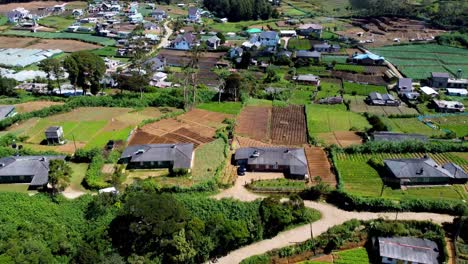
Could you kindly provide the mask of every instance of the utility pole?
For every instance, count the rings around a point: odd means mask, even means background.
[[[75,150],[75,154],[76,153],[77,147],[76,148],[76,143],[74,134],[72,134],[73,141]]]
[[[310,227],[311,239],[315,238],[314,237],[313,231],[313,227],[312,223],[310,223]]]

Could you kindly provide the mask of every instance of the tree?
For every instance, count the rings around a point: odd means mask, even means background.
[[[69,74],[69,80],[73,85],[77,85],[83,88],[84,95],[89,88],[92,94],[97,94],[100,88],[100,81],[104,74],[106,69],[105,64],[102,58],[88,51],[79,51],[73,53],[64,60],[64,66],[66,70]]]
[[[59,159],[55,160],[50,160],[49,163],[49,173],[48,182],[52,187],[52,193],[54,194],[58,191],[62,191],[69,185],[71,176],[72,174],[72,170],[70,166],[63,160]]]
[[[48,58],[48,59],[43,60],[38,64],[39,69],[46,73],[47,79],[47,87],[49,92],[51,92],[53,90],[52,81],[53,67],[53,63],[52,58]]]
[[[14,90],[15,86],[16,86],[16,80],[14,79],[4,77],[0,75],[0,95],[11,96],[16,94]]]
[[[54,76],[58,87],[61,95],[61,83],[60,79],[64,77],[64,70],[62,66],[62,63],[57,59],[52,58],[51,60],[52,72]]]
[[[251,60],[252,55],[251,54],[249,51],[244,51],[241,57],[241,61],[238,63],[237,68],[242,69],[247,69],[249,67]]]
[[[237,73],[233,73],[226,78],[225,85],[225,94],[231,98],[232,100],[237,101],[240,94],[240,90],[242,79],[242,77]]]
[[[226,39],[223,33],[221,32],[217,32],[216,36],[220,39],[220,44],[224,44],[226,41]]]

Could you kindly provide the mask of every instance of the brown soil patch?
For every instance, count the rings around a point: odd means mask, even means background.
[[[322,148],[316,147],[306,147],[305,152],[308,163],[309,171],[309,176],[313,182],[315,176],[319,176],[323,182],[328,184],[333,187],[337,186],[336,185],[336,179],[335,175],[331,172],[331,166],[327,156],[325,152]]]
[[[33,148],[34,150],[43,151],[54,151],[62,153],[71,154],[75,153],[76,150],[80,148],[84,148],[86,144],[81,142],[76,142],[76,148],[75,150],[75,145],[72,141],[68,141],[66,144],[53,146],[45,145],[33,144],[23,143],[24,146],[29,148]]]
[[[113,174],[115,172],[115,168],[114,164],[104,164],[104,166],[102,168],[101,172],[105,174]]]
[[[244,135],[255,140],[264,141],[268,140],[269,136],[269,122],[271,114],[271,108],[265,107],[247,106],[242,110],[237,119],[236,133],[240,135]]]
[[[291,105],[287,107],[273,107],[272,113],[271,130],[271,138],[272,142],[276,144],[295,145],[307,144],[306,124],[306,119],[305,115],[304,106],[295,105]]]
[[[333,256],[331,255],[325,255],[315,258],[311,259],[311,261],[324,262],[334,263],[333,262]]]
[[[0,36],[0,48],[17,48],[40,49],[58,49],[62,50],[66,52],[72,52],[77,51],[94,49],[101,48],[101,46],[89,43],[79,41],[75,40],[55,39],[44,39],[25,37],[12,37]]]
[[[43,101],[31,101],[33,102],[29,102],[18,104],[15,105],[17,113],[25,113],[34,111],[38,110],[55,105],[62,105],[65,103],[61,102]]]
[[[236,136],[234,142],[235,146],[242,147],[240,148],[247,147],[274,147],[272,146],[280,147],[277,145],[275,145],[252,139],[240,136]]]
[[[347,147],[354,144],[362,144],[362,139],[356,132],[350,131],[337,131],[333,132],[325,133],[321,133],[317,136],[321,139],[327,144],[329,145],[333,144],[337,145],[341,147]]]

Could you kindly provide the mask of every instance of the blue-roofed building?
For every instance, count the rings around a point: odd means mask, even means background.
[[[352,62],[355,63],[365,65],[381,65],[384,63],[385,59],[385,58],[375,54],[371,53],[366,53],[364,54],[358,54],[353,56],[352,58]]]

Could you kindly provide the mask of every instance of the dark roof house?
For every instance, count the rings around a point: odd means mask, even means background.
[[[316,51],[315,51],[300,50],[296,52],[296,58],[304,58],[315,59],[319,59],[321,57],[321,53]]]
[[[396,99],[390,94],[381,94],[377,92],[371,92],[367,98],[366,97],[366,102],[371,105],[388,106],[398,106],[400,105],[400,101]]]
[[[11,157],[0,158],[0,183],[29,183],[30,188],[36,188],[45,186],[48,182],[49,166],[49,161],[57,159],[65,159],[65,156],[15,156]]]
[[[416,134],[412,134],[398,133],[386,131],[377,131],[372,134],[372,137],[373,141],[393,141],[391,142],[404,141],[411,140],[424,141],[424,142],[428,140],[428,137],[424,135]]]
[[[431,264],[435,264],[439,263],[438,259],[439,255],[439,250],[436,243],[431,240],[411,237],[379,237],[376,239],[374,238],[376,248],[378,251],[379,255],[382,259],[382,263],[410,263]]]
[[[181,169],[190,169],[192,166],[194,145],[191,143],[180,143],[176,144],[150,144],[129,146],[125,149],[120,158],[120,163],[126,163],[134,168],[158,168]]]
[[[428,185],[443,184],[466,183],[468,179],[468,174],[459,166],[453,163],[447,163],[442,166],[438,164],[431,158],[427,157],[422,158],[404,159],[390,159],[384,160],[384,164],[389,174],[387,179],[388,183],[396,183],[401,186],[412,185]]]
[[[235,155],[235,159],[238,165],[245,166],[252,171],[280,171],[285,173],[290,176],[296,177],[307,178],[308,176],[308,167],[304,149],[300,148],[270,147],[250,147],[246,148],[241,148],[236,151]]]

